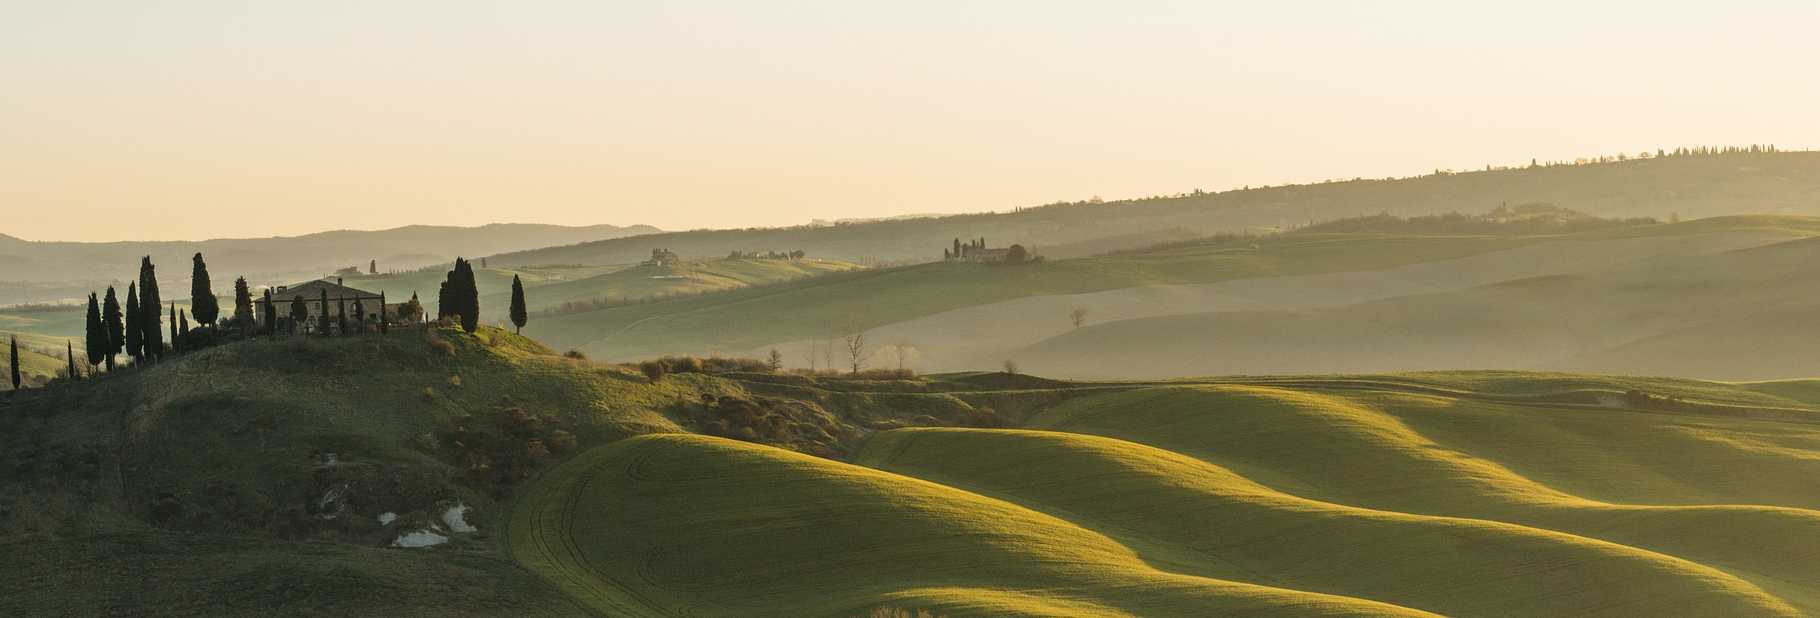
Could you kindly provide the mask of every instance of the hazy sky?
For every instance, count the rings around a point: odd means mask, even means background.
[[[651,224],[671,229],[791,224],[819,218],[991,210],[1100,195],[1110,198],[1357,176],[1373,177],[1700,144],[1820,145],[1820,76],[1813,63],[1820,2],[1389,2],[1120,0],[716,1],[172,1],[0,0],[0,232],[35,240],[105,240],[290,235],[327,229],[500,222]]]

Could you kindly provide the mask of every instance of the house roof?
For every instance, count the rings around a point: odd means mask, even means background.
[[[298,295],[302,295],[306,301],[320,299],[324,290],[330,299],[378,299],[381,295],[323,280],[315,280],[296,285],[290,286],[282,290],[273,289],[274,300],[289,300]]]

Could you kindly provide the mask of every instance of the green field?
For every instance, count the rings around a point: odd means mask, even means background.
[[[898,429],[873,436],[852,466],[714,438],[665,434],[622,441],[572,459],[534,483],[513,511],[508,538],[519,561],[593,606],[615,616],[851,616],[879,606],[923,607],[953,616],[1561,616],[1805,616],[1820,610],[1820,579],[1805,566],[1820,531],[1820,416],[1811,400],[1786,398],[1812,385],[1730,385],[1515,374],[1433,374],[1333,381],[1327,388],[1184,384],[1135,388],[1075,400],[1037,415],[1022,429]],[[1768,404],[1800,412],[1796,422],[1575,407],[1566,403],[1641,386],[1699,401]],[[1416,389],[1459,392],[1455,398],[1405,392]],[[1530,398],[1520,405],[1484,399]]]
[[[173,357],[162,363],[0,397],[0,548],[19,559],[0,562],[0,615],[699,616],[850,618],[891,606],[957,617],[1440,616],[1458,618],[1820,615],[1820,577],[1808,564],[1820,550],[1820,381],[1746,383],[1525,372],[1437,372],[1382,375],[1190,378],[1145,382],[1072,382],[978,371],[895,381],[764,373],[681,373],[654,383],[630,368],[567,358],[510,332],[400,329],[389,335],[242,342]],[[427,550],[392,546],[428,532],[447,540]]]

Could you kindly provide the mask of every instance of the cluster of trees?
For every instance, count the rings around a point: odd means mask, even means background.
[[[806,251],[798,250],[783,252],[778,252],[774,251],[770,252],[744,251],[735,250],[730,252],[728,258],[731,259],[765,259],[788,260],[798,260],[803,259],[806,255]]]
[[[1514,206],[1501,205],[1484,214],[1470,215],[1457,212],[1404,218],[1384,213],[1371,216],[1342,219],[1299,228],[1295,233],[1367,233],[1457,235],[1508,235],[1553,234],[1619,227],[1658,224],[1658,220],[1647,217],[1625,218],[1606,218],[1545,203],[1534,203]]]
[[[459,323],[466,332],[472,333],[477,331],[479,324],[479,294],[472,263],[462,258],[457,258],[453,267],[447,274],[444,282],[440,284],[438,295],[438,319],[446,319]],[[528,323],[529,315],[526,304],[524,288],[520,277],[514,274],[508,316],[518,332]]]

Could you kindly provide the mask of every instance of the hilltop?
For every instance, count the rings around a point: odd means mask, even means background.
[[[1281,229],[1377,213],[1404,216],[1486,211],[1502,204],[1548,203],[1604,217],[1700,218],[1755,214],[1820,214],[1820,152],[1745,152],[1667,157],[1436,174],[1403,179],[1352,179],[1315,184],[1249,188],[1220,192],[1192,191],[1184,194],[1132,200],[1068,202],[999,212],[814,226],[674,232],[493,255],[492,264],[503,266],[621,263],[636,261],[653,246],[667,247],[689,258],[717,256],[732,248],[792,248],[835,259],[935,260],[950,238],[985,238],[996,247],[1023,242],[1052,257],[1067,258],[1199,236],[1261,228]]]

